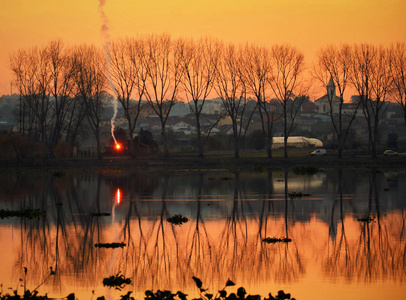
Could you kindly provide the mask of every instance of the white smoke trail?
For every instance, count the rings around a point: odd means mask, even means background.
[[[103,46],[105,54],[106,69],[107,77],[110,87],[114,94],[115,98],[113,101],[113,116],[111,120],[111,134],[115,142],[117,145],[117,141],[114,134],[115,126],[115,122],[118,110],[117,103],[117,97],[114,86],[112,82],[110,71],[110,67],[111,63],[110,61],[109,52],[111,44],[111,38],[109,33],[109,29],[108,25],[109,21],[104,11],[104,7],[107,0],[99,0],[99,5],[98,7],[102,23],[101,30],[102,37],[104,41],[104,45]]]

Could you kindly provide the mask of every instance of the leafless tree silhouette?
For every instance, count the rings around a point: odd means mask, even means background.
[[[287,141],[294,124],[295,119],[299,111],[301,105],[303,101],[292,101],[297,96],[305,95],[305,89],[302,77],[304,69],[304,56],[302,52],[293,46],[285,44],[287,45],[276,45],[272,47],[272,73],[268,81],[269,82],[274,95],[278,100],[281,105],[283,110],[284,130],[284,157],[288,157],[287,146]]]
[[[388,51],[382,47],[378,48],[372,45],[365,44],[355,45],[353,49],[350,77],[352,84],[358,92],[359,99],[367,123],[369,136],[369,145],[371,154],[373,158],[377,158],[377,153],[376,146],[378,142],[378,129],[387,107],[386,98],[390,92],[392,81],[390,71],[390,57]]]
[[[248,90],[248,94],[252,95],[256,98],[259,114],[261,119],[262,129],[264,135],[267,154],[268,158],[272,158],[272,149],[273,127],[274,122],[277,118],[276,114],[275,103],[271,101],[270,95],[271,93],[271,89],[269,84],[273,66],[272,63],[272,53],[268,48],[251,45],[245,45],[242,50],[241,61],[241,72]]]
[[[327,88],[327,96],[329,104],[329,114],[332,122],[333,128],[338,140],[338,157],[342,158],[343,151],[347,138],[361,102],[354,104],[350,115],[347,113],[344,114],[344,94],[349,83],[349,74],[352,60],[351,57],[352,54],[351,47],[345,44],[338,47],[331,45],[321,49],[318,53],[318,61],[314,68],[315,77]],[[336,103],[336,90],[338,90],[338,99],[339,103]],[[334,88],[330,85],[334,84]]]
[[[169,157],[169,151],[166,136],[166,125],[171,109],[176,102],[181,83],[183,72],[181,62],[182,44],[179,40],[175,41],[171,40],[170,36],[166,34],[160,35],[150,35],[145,38],[145,47],[143,47],[141,54],[143,67],[146,73],[146,83],[145,96],[150,105],[160,120],[161,124],[161,137],[165,157]]]
[[[119,40],[113,42],[108,53],[110,65],[109,72],[114,90],[115,95],[123,108],[123,112],[128,124],[129,146],[129,153],[133,155],[133,150],[134,146],[133,139],[134,132],[141,109],[141,102],[145,92],[146,77],[145,66],[142,61],[143,57],[142,56],[144,44],[144,40],[140,38],[138,39],[132,39],[128,38]],[[136,99],[131,98],[136,96]]]
[[[98,159],[102,159],[101,144],[100,140],[101,132],[101,122],[102,114],[105,108],[107,80],[103,64],[103,56],[100,50],[91,46],[79,46],[74,51],[75,82],[80,96],[80,99],[85,105],[86,112],[85,117],[94,135],[97,145],[97,151]]]
[[[181,63],[184,75],[182,82],[187,101],[196,119],[197,143],[198,150],[200,158],[204,156],[203,149],[203,140],[201,136],[201,114],[206,100],[212,91],[217,67],[219,59],[220,47],[221,44],[216,40],[208,38],[202,38],[197,41],[191,40],[182,40],[183,50],[181,53]]]
[[[397,43],[396,45],[392,45],[389,50],[391,58],[390,59],[391,67],[390,65],[391,75],[393,82],[394,87],[393,94],[397,102],[401,105],[404,118],[406,125],[406,47],[405,43]]]
[[[235,158],[239,158],[239,145],[240,139],[243,133],[244,123],[244,116],[246,112],[247,100],[247,87],[241,74],[241,66],[239,60],[240,53],[234,45],[230,44],[231,45],[223,45],[222,50],[220,54],[221,58],[218,64],[216,78],[215,89],[220,98],[222,99],[223,105],[231,121],[232,129],[233,133],[234,155]]]

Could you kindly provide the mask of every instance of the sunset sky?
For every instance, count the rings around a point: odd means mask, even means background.
[[[203,1],[189,0],[105,0],[104,12],[109,22],[109,32],[112,39],[119,37],[134,36],[141,34],[167,32],[173,37],[188,37],[213,36],[227,42],[240,43],[254,43],[260,45],[270,45],[284,43],[290,43],[303,51],[308,66],[314,61],[316,51],[327,44],[352,43],[368,43],[388,45],[393,42],[406,42],[406,0],[338,0],[334,1],[318,0],[207,0]],[[1,0],[0,19],[0,94],[10,94],[11,73],[9,69],[9,54],[19,49],[45,45],[52,40],[60,39],[68,45],[87,43],[102,45],[103,39],[100,28],[102,24],[98,0]]]

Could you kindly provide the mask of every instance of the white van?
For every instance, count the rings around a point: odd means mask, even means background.
[[[312,156],[325,156],[326,154],[326,149],[317,149],[315,150],[309,154]]]

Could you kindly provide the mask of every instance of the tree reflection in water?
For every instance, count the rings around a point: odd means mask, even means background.
[[[186,264],[184,274],[188,274],[187,269],[189,268],[192,274],[198,274],[207,278],[208,274],[206,273],[207,269],[202,258],[206,258],[206,260],[212,261],[213,258],[212,253],[212,247],[210,243],[209,235],[204,220],[202,216],[202,201],[201,201],[203,189],[204,179],[204,174],[200,172],[198,176],[198,182],[196,199],[197,203],[195,222],[194,230],[192,231],[192,235],[190,245],[188,242],[190,239],[190,234],[188,234],[187,239],[185,245],[188,250]]]
[[[51,277],[46,283],[57,289],[62,283],[70,280],[79,282],[84,285],[94,285],[97,271],[95,267],[106,257],[98,257],[93,245],[102,240],[101,219],[92,217],[90,211],[80,202],[72,183],[72,177],[68,176],[61,178],[48,177],[42,180],[43,185],[41,189],[36,188],[36,192],[21,198],[21,207],[38,207],[47,212],[47,217],[36,220],[21,219],[21,245],[18,266],[19,278],[23,278],[22,269],[27,266],[28,272],[27,283],[30,287],[37,285],[39,281],[48,276],[50,267],[56,271],[56,275]],[[98,175],[93,202],[90,196],[86,200],[92,203],[91,211],[100,212],[100,197],[101,175]],[[51,220],[50,216],[54,216],[55,220]]]
[[[309,266],[318,264],[319,249],[325,249],[320,268],[329,279],[344,278],[349,281],[372,282],[378,280],[404,281],[406,270],[405,217],[404,202],[395,209],[389,209],[388,192],[383,192],[386,184],[381,172],[369,172],[367,181],[362,181],[355,190],[352,182],[339,170],[329,174],[332,199],[321,188],[313,187],[312,193],[320,194],[312,200],[288,198],[289,193],[293,191],[292,184],[301,179],[285,170],[277,175],[284,184],[277,187],[274,172],[250,175],[235,171],[232,180],[222,180],[222,175],[197,172],[190,176],[164,173],[160,174],[72,174],[61,177],[46,176],[26,191],[17,193],[20,208],[39,208],[47,210],[47,216],[38,220],[21,219],[19,224],[10,221],[13,227],[20,230],[19,251],[11,258],[15,261],[14,278],[22,278],[23,267],[27,267],[30,274],[36,273],[37,278],[28,276],[28,285],[34,286],[49,274],[49,266],[58,272],[43,287],[54,291],[61,290],[66,286],[79,286],[91,289],[100,288],[103,278],[120,272],[133,280],[132,290],[140,292],[149,289],[194,289],[193,276],[197,276],[213,290],[229,279],[248,288],[253,285],[273,283],[289,284],[306,277]],[[311,211],[327,204],[330,210],[325,221],[329,233],[323,232],[323,215],[318,213],[319,219],[301,220],[297,218],[307,210],[306,216],[311,216]],[[118,185],[123,192],[123,202],[114,208],[116,217],[96,217],[91,214],[112,211],[114,194]],[[102,242],[125,242],[126,247],[118,249],[96,249],[93,244]],[[167,218],[178,213],[187,214],[190,221],[180,226],[167,222]],[[265,244],[261,240],[267,237],[290,238],[290,243]],[[4,205],[16,208],[16,200],[9,195]],[[22,178],[14,178],[16,185],[27,180]],[[366,217],[375,218],[370,222],[357,220]],[[252,192],[256,184],[261,193]],[[182,195],[178,190],[189,191]],[[318,236],[310,236],[315,231]]]
[[[377,177],[381,174],[373,170],[369,175],[369,183],[368,196],[366,199],[365,211],[358,211],[354,208],[354,215],[345,215],[343,209],[343,184],[342,170],[339,170],[338,192],[340,211],[339,221],[341,224],[336,240],[330,242],[332,249],[327,254],[323,264],[323,270],[329,277],[334,278],[345,277],[348,281],[373,282],[380,280],[387,280],[404,281],[406,273],[406,243],[404,237],[405,211],[395,211],[390,214],[382,215],[380,211],[380,192],[385,189],[379,184],[382,180],[377,181]],[[350,227],[352,231],[349,238],[346,233],[346,226]]]

